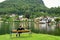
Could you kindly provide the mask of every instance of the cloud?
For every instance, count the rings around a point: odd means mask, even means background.
[[[48,8],[55,7],[56,7],[60,6],[60,0],[43,0],[45,4]]]
[[[0,2],[6,1],[4,0],[0,0]]]

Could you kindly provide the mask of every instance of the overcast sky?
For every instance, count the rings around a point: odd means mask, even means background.
[[[0,0],[0,2],[6,1],[4,0]]]
[[[50,8],[52,7],[56,7],[60,6],[60,0],[43,0],[46,6]]]
[[[56,7],[60,6],[60,0],[43,0],[45,4],[48,8],[55,7]],[[0,0],[0,2],[6,1],[4,0]]]

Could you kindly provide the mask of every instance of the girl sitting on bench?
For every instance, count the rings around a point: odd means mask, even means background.
[[[18,29],[17,27],[17,31],[20,30],[26,30],[21,26],[20,25]],[[21,32],[17,32],[16,37],[17,37],[18,33],[20,38],[20,33],[23,33]]]

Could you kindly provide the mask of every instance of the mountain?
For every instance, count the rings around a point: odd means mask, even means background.
[[[1,3],[0,4],[0,14],[13,14],[11,13],[19,14],[30,13],[33,12],[31,13],[36,12],[40,12],[43,11],[44,13],[46,8],[42,0],[7,0]]]

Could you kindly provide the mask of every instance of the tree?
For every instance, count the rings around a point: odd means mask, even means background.
[[[59,24],[60,18],[57,18],[55,19],[56,23],[56,27],[59,28]]]

